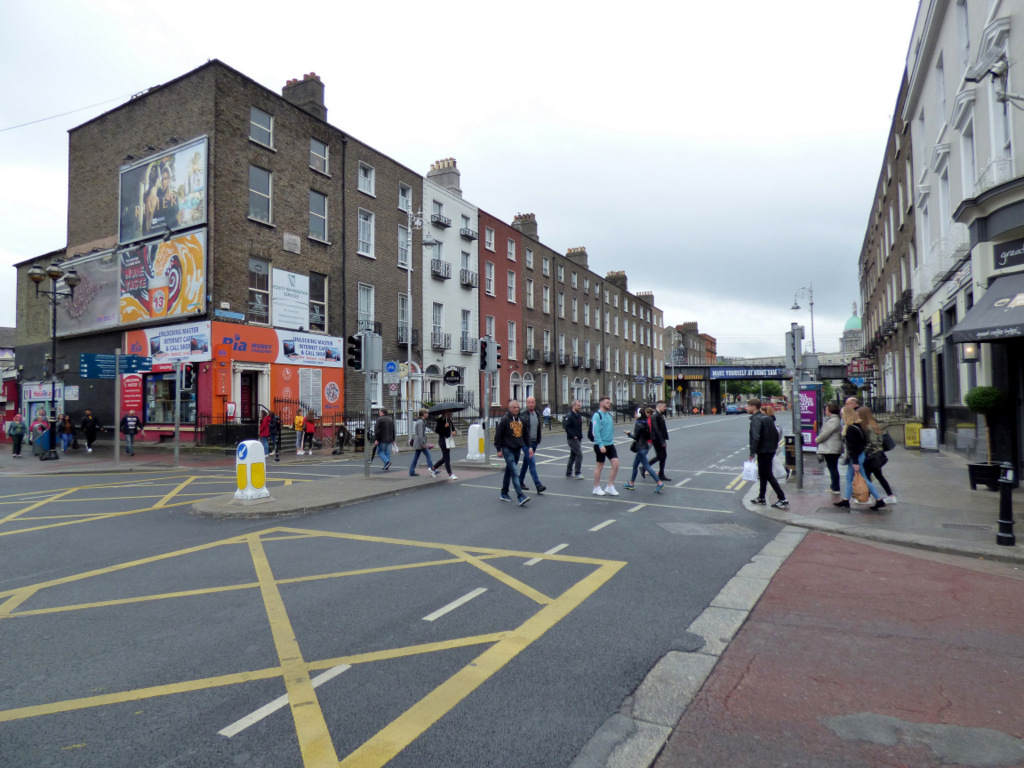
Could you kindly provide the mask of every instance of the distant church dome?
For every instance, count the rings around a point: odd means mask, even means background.
[[[844,327],[844,333],[851,331],[860,331],[862,328],[861,320],[857,315],[857,307],[856,303],[853,303],[853,313],[852,318],[848,319]]]

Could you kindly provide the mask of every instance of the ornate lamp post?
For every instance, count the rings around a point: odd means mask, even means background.
[[[794,302],[791,310],[796,311],[802,309],[797,301],[797,297],[805,297],[809,299],[811,332],[812,350],[812,354],[816,353],[814,329],[814,319],[813,308],[814,304],[813,297],[813,283],[809,283],[808,286],[799,288],[794,295]]]
[[[57,423],[55,388],[55,382],[57,374],[56,365],[57,333],[57,308],[61,298],[73,299],[75,287],[81,282],[78,273],[72,268],[65,270],[56,261],[44,270],[36,264],[28,270],[28,277],[35,284],[36,298],[42,295],[49,299],[52,308],[51,323],[52,340],[51,357],[51,390],[49,422],[49,448],[48,453],[40,456],[40,460],[56,460],[60,458],[56,450],[56,429]],[[41,289],[40,284],[48,277],[52,282],[51,289]],[[57,283],[63,278],[67,290],[60,290]]]

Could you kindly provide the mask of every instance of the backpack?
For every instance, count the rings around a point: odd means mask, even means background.
[[[587,437],[591,442],[595,442],[595,437],[593,429],[593,415],[588,422],[588,428]]]

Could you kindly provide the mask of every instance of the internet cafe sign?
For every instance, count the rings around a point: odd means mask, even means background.
[[[1003,243],[993,245],[994,261],[994,269],[1003,269],[1024,264],[1024,239],[1018,239]]]

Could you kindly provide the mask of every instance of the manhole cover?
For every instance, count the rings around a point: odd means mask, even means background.
[[[739,535],[750,536],[758,535],[757,531],[744,525],[732,523],[714,524],[704,524],[680,522],[660,523],[660,527],[671,533],[679,535],[692,536]]]
[[[944,523],[940,526],[947,529],[963,530],[986,531],[992,531],[993,527],[988,525],[970,524]]]

